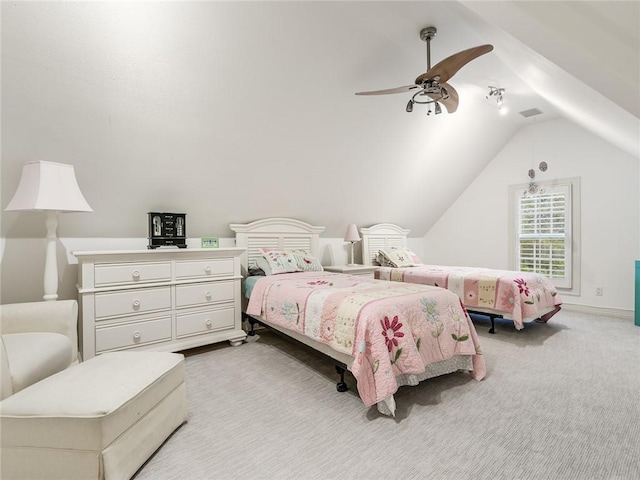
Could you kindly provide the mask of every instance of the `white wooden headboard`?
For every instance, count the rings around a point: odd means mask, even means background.
[[[256,259],[262,255],[261,248],[265,247],[275,249],[304,249],[314,256],[319,256],[318,247],[319,234],[326,228],[321,226],[313,226],[309,224],[295,219],[274,217],[255,221],[247,224],[230,224],[230,229],[236,232],[236,247],[246,247],[247,251],[242,257],[243,274],[246,275],[250,266],[254,268]]]
[[[375,259],[379,250],[391,247],[406,247],[406,239],[410,231],[393,224],[387,223],[382,223],[366,228],[361,228],[362,240],[362,253],[364,265],[376,265]]]

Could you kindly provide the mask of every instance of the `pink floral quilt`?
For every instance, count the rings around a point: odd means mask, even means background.
[[[460,355],[471,355],[473,360],[473,378],[480,380],[485,376],[486,370],[476,331],[465,309],[456,295],[445,289],[422,285],[378,281],[361,277],[321,271],[283,274],[267,276],[258,280],[253,288],[246,313],[299,333],[330,346],[335,350],[353,356],[354,360],[351,370],[356,379],[360,397],[368,407],[394,394],[399,387],[396,377],[406,374],[422,375],[427,365]]]
[[[420,266],[400,268],[378,267],[374,275],[378,279],[437,286],[448,289],[458,295],[468,310],[491,311],[513,320],[516,329],[523,329],[523,322],[541,317],[545,322],[558,310],[562,302],[555,287],[548,278],[542,274],[468,267],[422,265]]]

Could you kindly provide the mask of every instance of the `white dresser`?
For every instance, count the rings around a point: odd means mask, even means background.
[[[245,248],[219,248],[215,249],[169,249],[114,251],[76,251],[71,253],[78,258],[78,286],[80,309],[79,333],[80,349],[84,361],[98,354],[115,350],[139,350],[175,351],[227,340],[233,345],[240,345],[247,335],[241,328],[241,271],[240,256],[245,252]]]

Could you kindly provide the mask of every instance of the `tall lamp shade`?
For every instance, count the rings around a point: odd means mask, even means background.
[[[16,192],[5,211],[46,211],[47,242],[44,277],[44,300],[57,300],[58,279],[56,249],[58,216],[58,212],[89,212],[93,211],[82,194],[77,182],[73,165],[42,161],[37,161],[24,164],[20,181]]]
[[[350,261],[349,265],[355,265],[354,260],[354,243],[360,241],[361,239],[358,232],[356,224],[349,224],[346,231],[344,241],[351,243],[350,257]]]

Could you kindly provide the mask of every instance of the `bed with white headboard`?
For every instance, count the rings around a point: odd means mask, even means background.
[[[417,255],[407,248],[407,237],[410,231],[390,223],[384,223],[361,229],[363,245],[363,260],[365,265],[379,265],[374,274],[377,279],[438,286],[455,292],[464,304],[468,311],[489,316],[491,323],[490,334],[495,332],[495,318],[511,319],[517,329],[522,329],[525,323],[531,321],[546,322],[559,310],[562,302],[556,288],[548,278],[543,275],[535,273],[472,267],[448,266],[424,264]]]
[[[351,371],[356,379],[360,396],[366,405],[376,405],[381,413],[393,415],[395,409],[394,393],[401,385],[414,385],[425,379],[462,370],[469,371],[477,381],[485,375],[485,367],[475,328],[456,296],[443,289],[419,285],[397,284],[362,277],[324,271],[320,270],[304,271],[265,275],[258,278],[245,278],[244,283],[255,281],[250,297],[243,307],[245,318],[258,322],[325,354],[336,362],[339,373],[341,368]],[[259,258],[264,256],[303,250],[311,257],[319,257],[318,246],[319,234],[325,229],[295,219],[269,218],[245,224],[231,224],[230,228],[236,233],[236,246],[248,249],[242,263],[246,275],[257,266]],[[342,377],[337,389],[343,392],[346,386]]]

